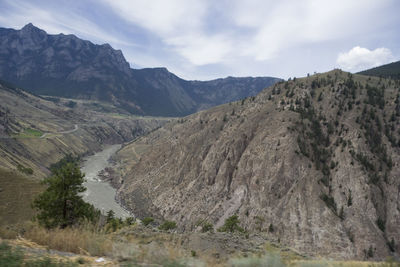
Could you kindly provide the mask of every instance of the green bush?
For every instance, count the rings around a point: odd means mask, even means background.
[[[274,231],[274,227],[272,223],[269,225],[269,227],[268,231],[271,233],[275,232]]]
[[[328,207],[329,208],[336,214],[337,214],[337,206],[335,201],[333,197],[331,196],[329,196],[325,193],[324,193],[320,195],[320,197],[325,203]]]
[[[106,223],[110,223],[111,222],[115,219],[115,212],[113,210],[109,210],[106,215]]]
[[[129,226],[130,225],[132,225],[135,221],[136,220],[132,217],[127,217],[125,220],[125,224]]]
[[[166,231],[174,229],[177,227],[176,222],[170,221],[166,221],[158,227],[160,228],[158,229]]]
[[[17,167],[18,171],[19,171],[28,175],[32,175],[34,173],[33,169],[22,166],[24,165],[18,164]]]
[[[377,225],[382,232],[385,232],[385,225],[386,223],[384,219],[383,221],[383,219],[379,217],[376,222],[377,224]]]
[[[207,232],[213,232],[213,225],[211,223],[207,222],[203,222],[201,231],[204,233]]]
[[[243,228],[239,226],[240,221],[239,223],[238,215],[234,215],[226,219],[224,225],[217,230],[220,232],[230,232],[232,233],[236,231],[240,232],[244,232],[244,230]]]
[[[142,219],[143,226],[144,225],[146,226],[152,223],[153,221],[154,223],[154,218],[150,217],[146,217]]]

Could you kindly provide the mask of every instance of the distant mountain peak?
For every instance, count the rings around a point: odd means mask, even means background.
[[[24,26],[24,27],[21,28],[20,33],[22,36],[26,37],[43,39],[44,38],[47,36],[47,33],[43,30],[35,26],[31,23],[29,23]]]
[[[45,32],[39,28],[35,26],[31,23],[26,24],[23,28],[22,26],[21,31],[25,32],[40,31]]]
[[[26,24],[23,28],[22,26],[21,30],[31,29],[32,28],[37,28],[31,23]]]

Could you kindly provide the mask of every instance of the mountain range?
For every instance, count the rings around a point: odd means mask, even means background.
[[[200,110],[253,95],[281,79],[271,77],[254,77],[235,78],[231,77],[207,81],[188,81],[180,78],[164,68],[131,69],[120,50],[113,49],[109,44],[97,45],[79,38],[73,35],[51,35],[29,23],[20,30],[0,28],[0,79],[8,81],[34,94],[82,99],[106,101],[123,108],[132,113],[157,116],[181,116],[190,114]]]

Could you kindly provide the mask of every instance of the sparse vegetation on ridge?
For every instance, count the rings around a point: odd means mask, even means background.
[[[167,217],[179,218],[179,228],[201,230],[200,225],[192,223],[200,218],[210,218],[210,224],[221,223],[221,216],[226,216],[227,211],[236,213],[241,227],[246,229],[250,234],[256,232],[305,250],[320,251],[336,257],[338,252],[332,249],[337,244],[346,249],[343,253],[357,254],[358,259],[366,259],[362,251],[369,248],[371,242],[379,243],[374,252],[374,259],[390,254],[390,239],[397,235],[393,222],[397,212],[388,196],[392,194],[390,188],[398,184],[395,178],[398,168],[395,163],[398,151],[399,129],[396,110],[397,87],[391,81],[365,77],[336,70],[326,73],[313,75],[307,78],[298,78],[276,84],[256,97],[225,105],[188,117],[180,123],[168,125],[124,149],[124,153],[146,144],[152,146],[127,175],[120,196],[129,200],[134,210],[144,199],[134,197],[135,192],[146,192],[152,201],[145,204]],[[315,249],[302,242],[306,236],[319,244]],[[316,228],[325,230],[317,239],[309,234]],[[362,235],[366,227],[374,233],[374,237]],[[365,227],[364,220],[375,222]],[[317,212],[321,219],[311,216]],[[366,214],[365,209],[376,212]],[[196,208],[196,217],[191,211]],[[310,233],[303,228],[310,228]]]

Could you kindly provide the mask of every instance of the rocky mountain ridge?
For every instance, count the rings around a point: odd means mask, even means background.
[[[263,89],[280,80],[272,77],[261,77],[229,78],[203,82],[199,81],[187,81],[178,77],[164,68],[140,69],[131,69],[120,50],[114,50],[109,44],[97,45],[79,38],[73,35],[50,35],[30,23],[19,30],[0,28],[0,79],[6,80],[35,94],[94,100],[107,101],[132,113],[162,116],[180,116],[193,113],[199,110],[256,94]]]
[[[199,221],[207,221],[218,229],[229,216],[237,214],[243,227],[248,231],[265,233],[270,239],[311,255],[323,255],[334,258],[349,259],[383,259],[390,255],[399,256],[400,224],[400,149],[400,85],[398,81],[352,74],[336,70],[330,72],[279,83],[253,97],[216,107],[181,119],[175,123],[171,123],[128,145],[118,153],[123,179],[118,195],[122,203],[140,217],[151,216],[176,221],[181,231],[197,231]]]
[[[398,62],[394,62],[380,66],[374,68],[359,72],[358,74],[373,76],[385,78],[400,79],[400,61],[396,61]]]

